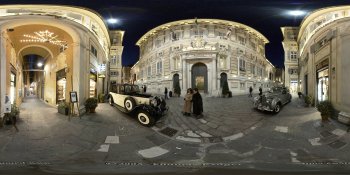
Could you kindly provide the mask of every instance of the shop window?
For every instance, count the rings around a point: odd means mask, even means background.
[[[56,82],[57,80],[56,84],[57,86],[56,93],[56,102],[58,103],[62,101],[65,101],[66,93],[66,74],[65,69],[62,69],[56,73]]]
[[[10,76],[10,100],[11,104],[14,104],[14,102],[16,98],[16,75],[13,73],[11,73]]]
[[[89,97],[96,97],[96,87],[97,79],[97,75],[91,72],[90,73],[90,81],[89,85],[90,83],[89,93]]]

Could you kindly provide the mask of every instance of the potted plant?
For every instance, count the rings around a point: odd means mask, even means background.
[[[58,113],[65,115],[68,115],[69,113],[69,103],[68,103],[64,101],[63,101],[58,104],[58,108],[56,109],[58,109]]]
[[[181,93],[181,90],[179,82],[176,82],[174,88],[174,94],[175,94],[179,97]]]
[[[322,120],[323,122],[328,121],[328,118],[332,115],[333,111],[333,107],[330,101],[326,100],[327,101],[322,101],[316,105],[317,110],[321,113]]]
[[[103,93],[99,93],[98,95],[98,99],[99,103],[104,103],[105,97]]]
[[[222,93],[223,97],[225,97],[229,96],[229,91],[230,93],[229,89],[227,80],[226,82],[225,80],[223,83]]]
[[[11,112],[6,115],[8,115],[5,119],[4,117],[5,121],[4,121],[6,125],[14,124],[12,122],[12,121],[16,123],[17,119],[18,115],[19,117],[20,110],[19,112],[19,107],[17,107],[16,103],[15,103],[11,105]]]
[[[305,97],[304,95],[304,101],[306,105],[306,107],[310,107],[311,103],[312,103],[312,99],[313,99],[310,95],[306,95]]]
[[[91,113],[95,113],[95,110],[98,105],[98,99],[96,98],[88,98],[85,103],[86,110],[90,112]]]

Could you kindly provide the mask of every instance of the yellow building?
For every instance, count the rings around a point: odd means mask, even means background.
[[[339,111],[342,111],[341,115],[346,115],[346,113],[350,113],[350,83],[349,79],[350,71],[349,67],[350,63],[349,54],[350,56],[350,6],[336,6],[317,10],[305,17],[298,29],[297,41],[298,55],[298,70],[297,70],[299,77],[300,91],[307,95],[311,95],[315,100],[315,103],[326,100],[330,100],[335,108]]]
[[[0,7],[0,29],[1,33],[0,46],[1,51],[0,68],[0,105],[3,106],[5,99],[5,95],[9,95],[12,103],[21,104],[23,98],[28,95],[34,94],[47,103],[54,106],[61,101],[70,101],[69,92],[73,91],[77,92],[81,110],[84,109],[84,102],[89,97],[97,97],[98,93],[106,92],[108,82],[101,78],[101,73],[106,74],[108,79],[108,74],[101,70],[109,61],[109,53],[111,42],[108,29],[101,16],[94,11],[78,7],[51,5],[5,5]],[[29,67],[28,59],[32,55],[36,55],[39,59],[34,59],[43,66]],[[4,109],[1,107],[1,116],[3,116]],[[37,65],[37,63],[30,63],[30,65]]]

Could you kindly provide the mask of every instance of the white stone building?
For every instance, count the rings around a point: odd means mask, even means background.
[[[299,27],[299,32],[297,37],[299,58],[299,81],[301,85],[300,91],[305,94],[310,95],[314,98],[316,103],[325,100],[330,100],[335,108],[340,111],[350,112],[350,83],[349,79],[350,71],[350,61],[349,57],[350,53],[350,6],[338,6],[317,10],[306,16]]]
[[[235,95],[248,93],[248,89],[251,85],[256,93],[261,85],[264,89],[271,87],[274,79],[274,66],[265,58],[265,44],[269,42],[263,35],[251,27],[235,22],[216,19],[191,19],[167,23],[152,29],[142,36],[136,44],[140,47],[140,56],[139,60],[132,68],[131,72],[136,84],[147,86],[147,92],[154,93],[163,93],[166,86],[171,92],[173,91],[175,82],[180,81],[181,95],[185,94],[187,88],[197,87],[208,96],[219,96],[221,93],[221,88],[224,80],[228,81],[230,91]]]
[[[122,44],[125,31],[116,30],[110,32],[111,41],[110,56],[110,73],[109,71],[110,77],[110,84],[122,83],[122,58],[123,48],[124,48]]]
[[[285,74],[284,75],[284,85],[290,89],[291,93],[297,93],[298,91],[298,81],[299,77],[298,72],[298,47],[297,43],[298,27],[282,27],[283,40],[282,44],[285,52],[284,57]]]

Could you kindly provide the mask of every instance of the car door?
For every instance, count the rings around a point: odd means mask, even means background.
[[[281,92],[281,98],[282,104],[285,104],[288,100],[289,96],[286,89],[284,87]]]

